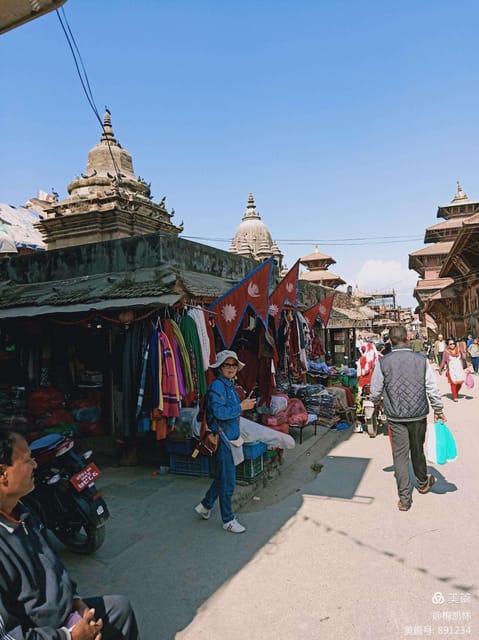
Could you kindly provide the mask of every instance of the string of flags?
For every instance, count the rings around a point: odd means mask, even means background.
[[[272,256],[257,267],[222,296],[207,308],[215,313],[216,325],[226,349],[230,348],[248,308],[252,309],[259,320],[267,327],[269,315],[273,318],[276,331],[278,330],[281,314],[285,304],[289,303],[292,307],[297,307],[298,303],[299,259],[284,277],[273,292],[269,294],[270,284],[274,259]],[[330,316],[334,297],[334,293],[302,313],[311,329],[319,315],[323,324],[326,328]]]

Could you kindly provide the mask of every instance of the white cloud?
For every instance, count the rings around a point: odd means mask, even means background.
[[[390,292],[394,289],[397,295],[397,301],[400,306],[416,306],[417,302],[413,297],[413,291],[418,279],[418,274],[404,267],[399,261],[393,260],[381,260],[369,259],[364,263],[360,269],[351,279],[351,283],[355,288],[356,284],[361,291],[372,293],[382,293]]]

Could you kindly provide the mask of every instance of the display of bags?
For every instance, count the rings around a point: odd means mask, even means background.
[[[428,424],[426,435],[426,456],[428,461],[435,464],[444,464],[449,461],[454,461],[457,457],[457,448],[454,437],[450,430],[441,419],[436,422]]]

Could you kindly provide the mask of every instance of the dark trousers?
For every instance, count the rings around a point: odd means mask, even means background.
[[[424,487],[427,483],[427,465],[424,450],[424,446],[427,422],[426,418],[409,422],[389,422],[388,426],[392,450],[393,461],[398,492],[399,497],[402,502],[409,503],[411,500],[412,489],[409,471],[409,457],[410,457],[417,482],[419,487]]]
[[[95,619],[101,618],[103,622],[103,627],[101,633],[102,640],[139,640],[139,636],[137,624],[133,610],[129,601],[125,596],[119,595],[108,595],[101,597],[96,597],[84,598],[85,603],[91,608],[95,608]]]

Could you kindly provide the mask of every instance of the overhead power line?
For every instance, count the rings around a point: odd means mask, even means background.
[[[57,9],[56,13],[60,23],[72,55],[79,79],[83,90],[90,106],[104,133],[105,133],[104,124],[96,105],[86,69],[81,54],[74,37],[69,24],[63,6],[61,9]],[[116,161],[113,155],[109,138],[105,136],[110,155],[117,180],[120,181],[120,170]]]
[[[294,239],[290,238],[284,239],[277,239],[276,242],[282,245],[294,246],[295,245],[301,246],[306,245],[336,246],[357,246],[379,244],[391,244],[413,242],[417,242],[423,239],[417,236],[376,236],[374,237],[364,237],[336,239]],[[211,237],[197,236],[189,236],[183,235],[183,237],[190,240],[208,242],[217,242],[230,243],[232,238]]]

